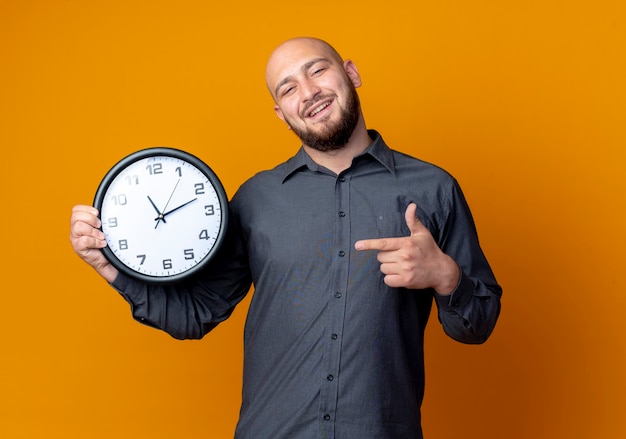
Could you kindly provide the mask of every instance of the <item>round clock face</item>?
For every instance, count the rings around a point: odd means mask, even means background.
[[[150,148],[132,154],[121,160],[106,174],[97,191],[94,206],[99,210],[102,227],[108,245],[103,250],[105,256],[117,269],[132,277],[149,282],[159,283],[180,281],[199,270],[210,260],[220,246],[226,231],[228,207],[226,194],[218,178],[210,168],[195,156],[180,150],[168,148]]]

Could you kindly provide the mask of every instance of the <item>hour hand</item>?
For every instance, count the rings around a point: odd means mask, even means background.
[[[148,199],[151,204],[155,210],[157,212],[158,216],[155,220],[163,220],[164,224],[166,222],[163,215],[156,206],[152,199],[149,197],[151,196],[147,196]]]

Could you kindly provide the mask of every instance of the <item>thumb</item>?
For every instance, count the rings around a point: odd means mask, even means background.
[[[418,234],[423,232],[426,228],[419,219],[416,214],[417,209],[417,205],[414,203],[410,203],[407,207],[405,214],[406,223],[412,235]]]

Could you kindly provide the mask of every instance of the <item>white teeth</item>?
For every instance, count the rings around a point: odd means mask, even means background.
[[[321,111],[325,108],[331,104],[328,102],[320,106],[316,108],[316,109],[309,113],[309,116],[312,117],[319,113]]]

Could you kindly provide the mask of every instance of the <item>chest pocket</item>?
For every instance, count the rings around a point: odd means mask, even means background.
[[[403,199],[398,199],[395,205],[390,206],[385,210],[380,209],[368,212],[357,216],[353,223],[354,236],[355,240],[400,237],[408,236],[410,233],[405,217],[406,210],[411,201],[406,201]],[[437,231],[433,229],[432,223],[428,215],[417,205],[416,214],[419,219],[430,231],[436,239],[437,237]]]

